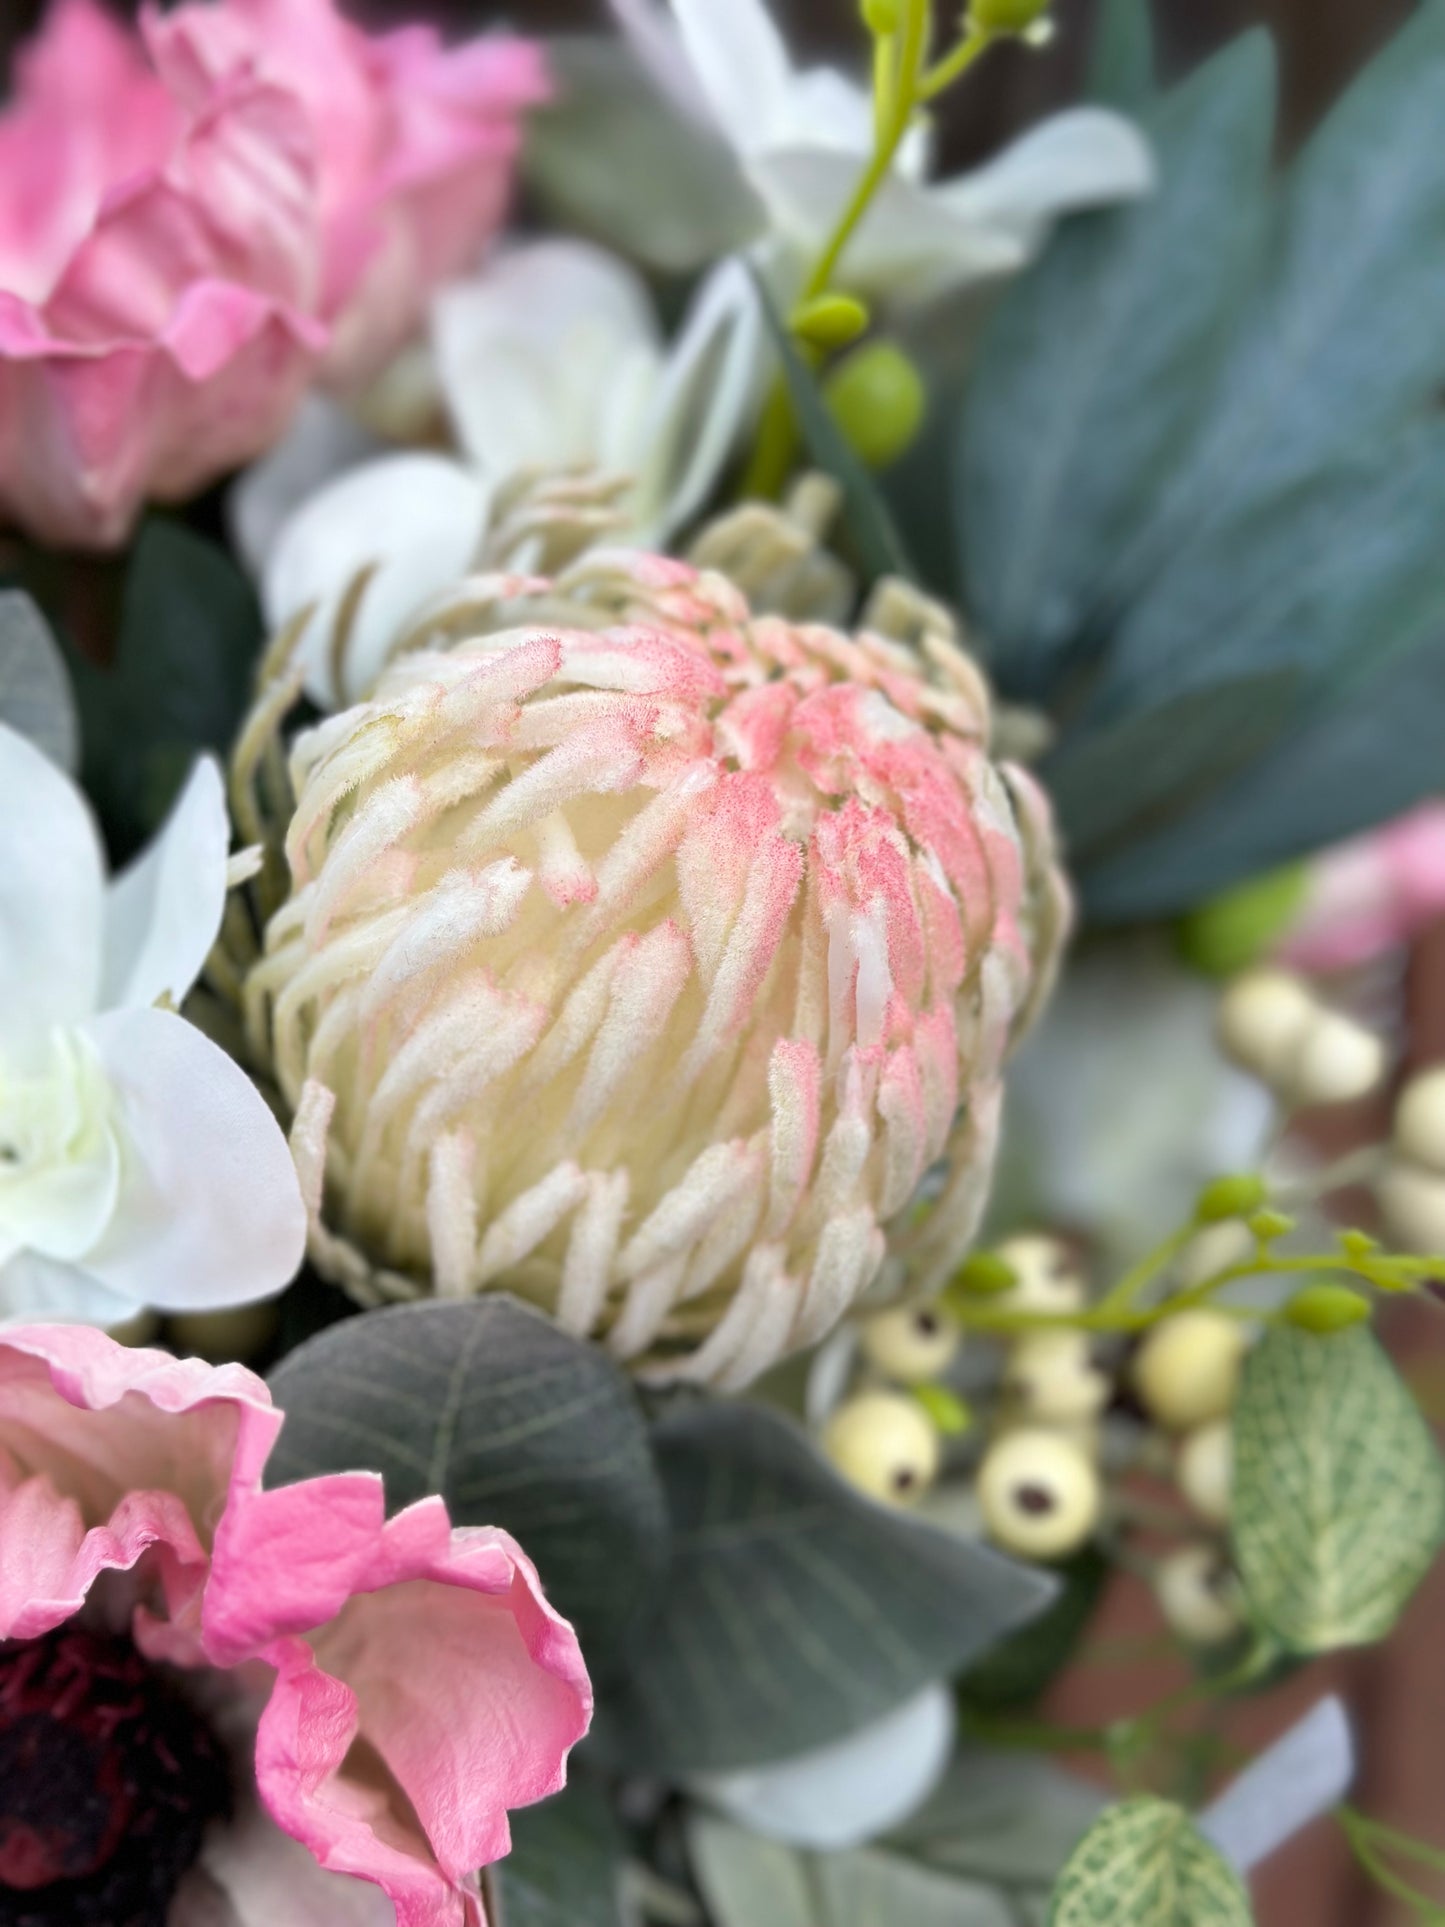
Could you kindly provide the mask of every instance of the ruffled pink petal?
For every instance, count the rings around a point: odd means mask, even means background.
[[[1283,959],[1306,971],[1332,972],[1353,968],[1413,940],[1445,910],[1445,803],[1432,800],[1377,830],[1324,851],[1311,865],[1309,895],[1302,915],[1282,947]]]
[[[375,1880],[395,1903],[399,1927],[455,1927],[479,1917],[473,1872],[508,1849],[507,1808],[541,1799],[564,1784],[566,1753],[589,1725],[592,1695],[575,1635],[546,1603],[535,1570],[507,1534],[488,1529],[452,1530],[442,1501],[426,1500],[385,1522],[381,1483],[369,1474],[311,1480],[234,1506],[218,1539],[204,1619],[206,1651],[221,1666],[261,1656],[278,1670],[257,1740],[257,1780],[262,1799],[279,1824],[309,1847],[323,1867]]]
[[[145,1556],[167,1620],[144,1615],[136,1630],[149,1651],[186,1661],[196,1660],[200,1596],[208,1572],[210,1539],[233,1492],[255,1487],[281,1421],[262,1382],[240,1366],[212,1367],[202,1361],[120,1346],[97,1330],[79,1325],[18,1327],[0,1332],[0,1638],[33,1637],[77,1612],[101,1572],[133,1570]]]

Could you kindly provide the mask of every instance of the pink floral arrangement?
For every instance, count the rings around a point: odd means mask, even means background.
[[[0,513],[53,543],[106,547],[122,540],[145,499],[179,500],[274,442],[313,376],[346,386],[369,376],[420,322],[431,289],[472,262],[504,216],[523,110],[547,91],[542,57],[531,43],[496,36],[446,51],[433,30],[416,26],[373,39],[341,19],[330,0],[233,0],[143,11],[136,35],[91,0],[57,0],[39,37],[18,57],[13,99],[0,121]]]
[[[334,1926],[395,1918],[400,1927],[460,1927],[483,1919],[475,1871],[509,1850],[507,1810],[556,1792],[592,1709],[588,1678],[572,1628],[546,1605],[533,1565],[504,1531],[452,1527],[441,1499],[423,1500],[387,1521],[380,1478],[366,1472],[319,1477],[263,1493],[260,1475],[283,1422],[262,1381],[246,1369],[126,1348],[90,1327],[20,1326],[0,1336],[0,1890],[71,1892],[76,1920],[130,1920],[144,1897],[164,1909],[166,1882],[179,1879],[168,1927],[210,1922],[218,1888],[242,1927],[272,1920],[283,1895],[287,1922]]]

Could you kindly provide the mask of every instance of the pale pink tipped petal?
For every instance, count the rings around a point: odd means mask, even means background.
[[[220,770],[212,757],[201,758],[160,831],[142,854],[108,886],[105,905],[104,969],[101,996],[102,1008],[150,1005],[165,994],[177,1007],[196,980],[219,931],[225,900],[230,828]]]
[[[151,1608],[164,1603],[167,1623],[156,1622],[155,1650],[194,1657],[195,1620],[207,1571],[209,1540],[233,1490],[255,1485],[280,1424],[263,1383],[239,1366],[218,1367],[122,1345],[85,1326],[21,1326],[0,1331],[0,1638],[29,1637],[61,1623],[79,1609],[99,1572],[132,1569],[146,1556],[156,1586]]]
[[[441,1500],[426,1500],[383,1523],[380,1482],[361,1473],[315,1480],[263,1494],[232,1509],[218,1542],[204,1616],[207,1650],[222,1665],[262,1656],[278,1669],[276,1685],[261,1722],[257,1746],[257,1784],[270,1813],[327,1868],[374,1879],[395,1902],[400,1927],[441,1927],[477,1917],[473,1872],[508,1850],[507,1809],[544,1797],[563,1785],[566,1753],[588,1727],[592,1697],[576,1636],[545,1602],[534,1569],[506,1534],[488,1529],[452,1531]]]
[[[296,1273],[305,1247],[305,1214],[296,1173],[284,1136],[263,1097],[233,1059],[182,1018],[157,1008],[110,1011],[86,1025],[115,1092],[127,1154],[120,1196],[105,1236],[84,1261],[102,1285],[163,1310],[206,1310],[247,1303],[279,1293]]]

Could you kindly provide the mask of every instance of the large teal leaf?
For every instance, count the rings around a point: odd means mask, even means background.
[[[565,1790],[538,1805],[511,1813],[512,1851],[491,1870],[492,1898],[488,1913],[489,1927],[624,1927],[618,1889],[627,1846],[604,1789],[575,1772]]]
[[[601,1739],[627,1766],[667,1776],[739,1768],[788,1757],[842,1737],[893,1709],[931,1681],[955,1672],[1050,1601],[1054,1588],[1049,1577],[899,1512],[875,1505],[839,1480],[795,1426],[757,1405],[709,1401],[675,1408],[653,1430],[672,1526],[672,1560],[658,1616],[640,1632],[631,1673],[607,1698]]]
[[[1197,427],[1229,330],[1254,271],[1273,124],[1273,62],[1269,39],[1260,32],[1236,41],[1147,117],[1162,176],[1157,194],[1134,207],[1081,217],[1065,224],[1039,264],[1017,284],[993,317],[971,386],[959,447],[959,509],[969,609],[1000,677],[1010,692],[1039,695],[1057,672],[1059,656],[1074,653],[1117,548],[1139,527]]]

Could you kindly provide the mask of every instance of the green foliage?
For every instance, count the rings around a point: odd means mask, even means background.
[[[1153,29],[1149,0],[1102,0],[1089,59],[1086,86],[1089,96],[1100,104],[1136,115],[1148,107],[1154,88],[1154,56]]]
[[[845,1485],[791,1424],[759,1406],[712,1401],[676,1406],[654,1427],[654,1442],[672,1526],[672,1555],[658,1613],[639,1629],[636,1667],[608,1698],[600,1737],[633,1768],[666,1776],[733,1769],[790,1756],[839,1738],[879,1717],[937,1678],[956,1672],[1053,1597],[1051,1579],[900,1512],[876,1506]]]
[[[565,1790],[538,1805],[511,1814],[512,1851],[492,1871],[493,1896],[488,1915],[490,1927],[623,1927],[617,1888],[627,1845],[605,1791],[574,1769]]]
[[[1253,1918],[1245,1888],[1224,1859],[1197,1831],[1184,1809],[1166,1801],[1143,1796],[1109,1808],[1083,1838],[1058,1881],[1049,1917],[1050,1927],[1207,1927],[1250,1927]]]
[[[78,760],[78,725],[70,684],[59,648],[35,602],[21,590],[0,590],[0,721],[24,736],[62,768],[73,773]]]
[[[537,1564],[552,1602],[575,1623],[593,1673],[604,1675],[659,1578],[666,1556],[665,1516],[643,1418],[628,1379],[599,1349],[579,1344],[512,1299],[491,1296],[465,1304],[421,1303],[382,1310],[330,1327],[291,1353],[272,1375],[273,1392],[288,1417],[268,1472],[273,1484],[361,1465],[382,1472],[392,1511],[436,1491],[446,1499],[455,1524],[499,1524],[514,1534]]]
[[[968,601],[1002,690],[1055,710],[1061,737],[1045,767],[1090,911],[1104,921],[1175,913],[1402,808],[1438,785],[1438,745],[1445,722],[1445,578],[1437,559],[1445,515],[1445,435],[1433,408],[1445,375],[1445,152],[1434,132],[1445,74],[1445,0],[1427,0],[1343,98],[1279,185],[1270,179],[1272,64],[1266,39],[1247,35],[1145,111],[1162,175],[1153,200],[1066,223],[1040,263],[1001,302],[980,356],[962,420],[958,451],[960,538]],[[1146,97],[1146,10],[1115,0],[1101,27],[1092,89],[1107,98]]]
[[[1244,969],[1266,955],[1291,926],[1302,907],[1309,891],[1309,870],[1303,863],[1292,863],[1256,876],[1199,906],[1182,920],[1178,933],[1180,954],[1187,963],[1211,976],[1227,977]]]
[[[1021,1709],[1033,1705],[1073,1656],[1092,1619],[1110,1573],[1109,1561],[1092,1545],[1056,1570],[1060,1585],[1058,1596],[1046,1611],[995,1646],[963,1676],[958,1688],[965,1707],[975,1712],[992,1713]]]
[[[1271,1329],[1247,1359],[1234,1420],[1235,1465],[1231,1519],[1236,1560],[1251,1611],[1262,1629],[1289,1650],[1307,1655],[1384,1638],[1432,1562],[1445,1530],[1445,1478],[1437,1448],[1406,1387],[1368,1330],[1356,1328],[1325,1337],[1283,1326]]]
[[[104,671],[72,651],[70,661],[81,718],[83,781],[101,819],[114,861],[128,856],[158,828],[200,752],[227,753],[249,703],[253,672],[263,639],[260,613],[248,583],[220,548],[175,522],[155,515],[146,521],[132,553],[126,577],[113,667]]]

